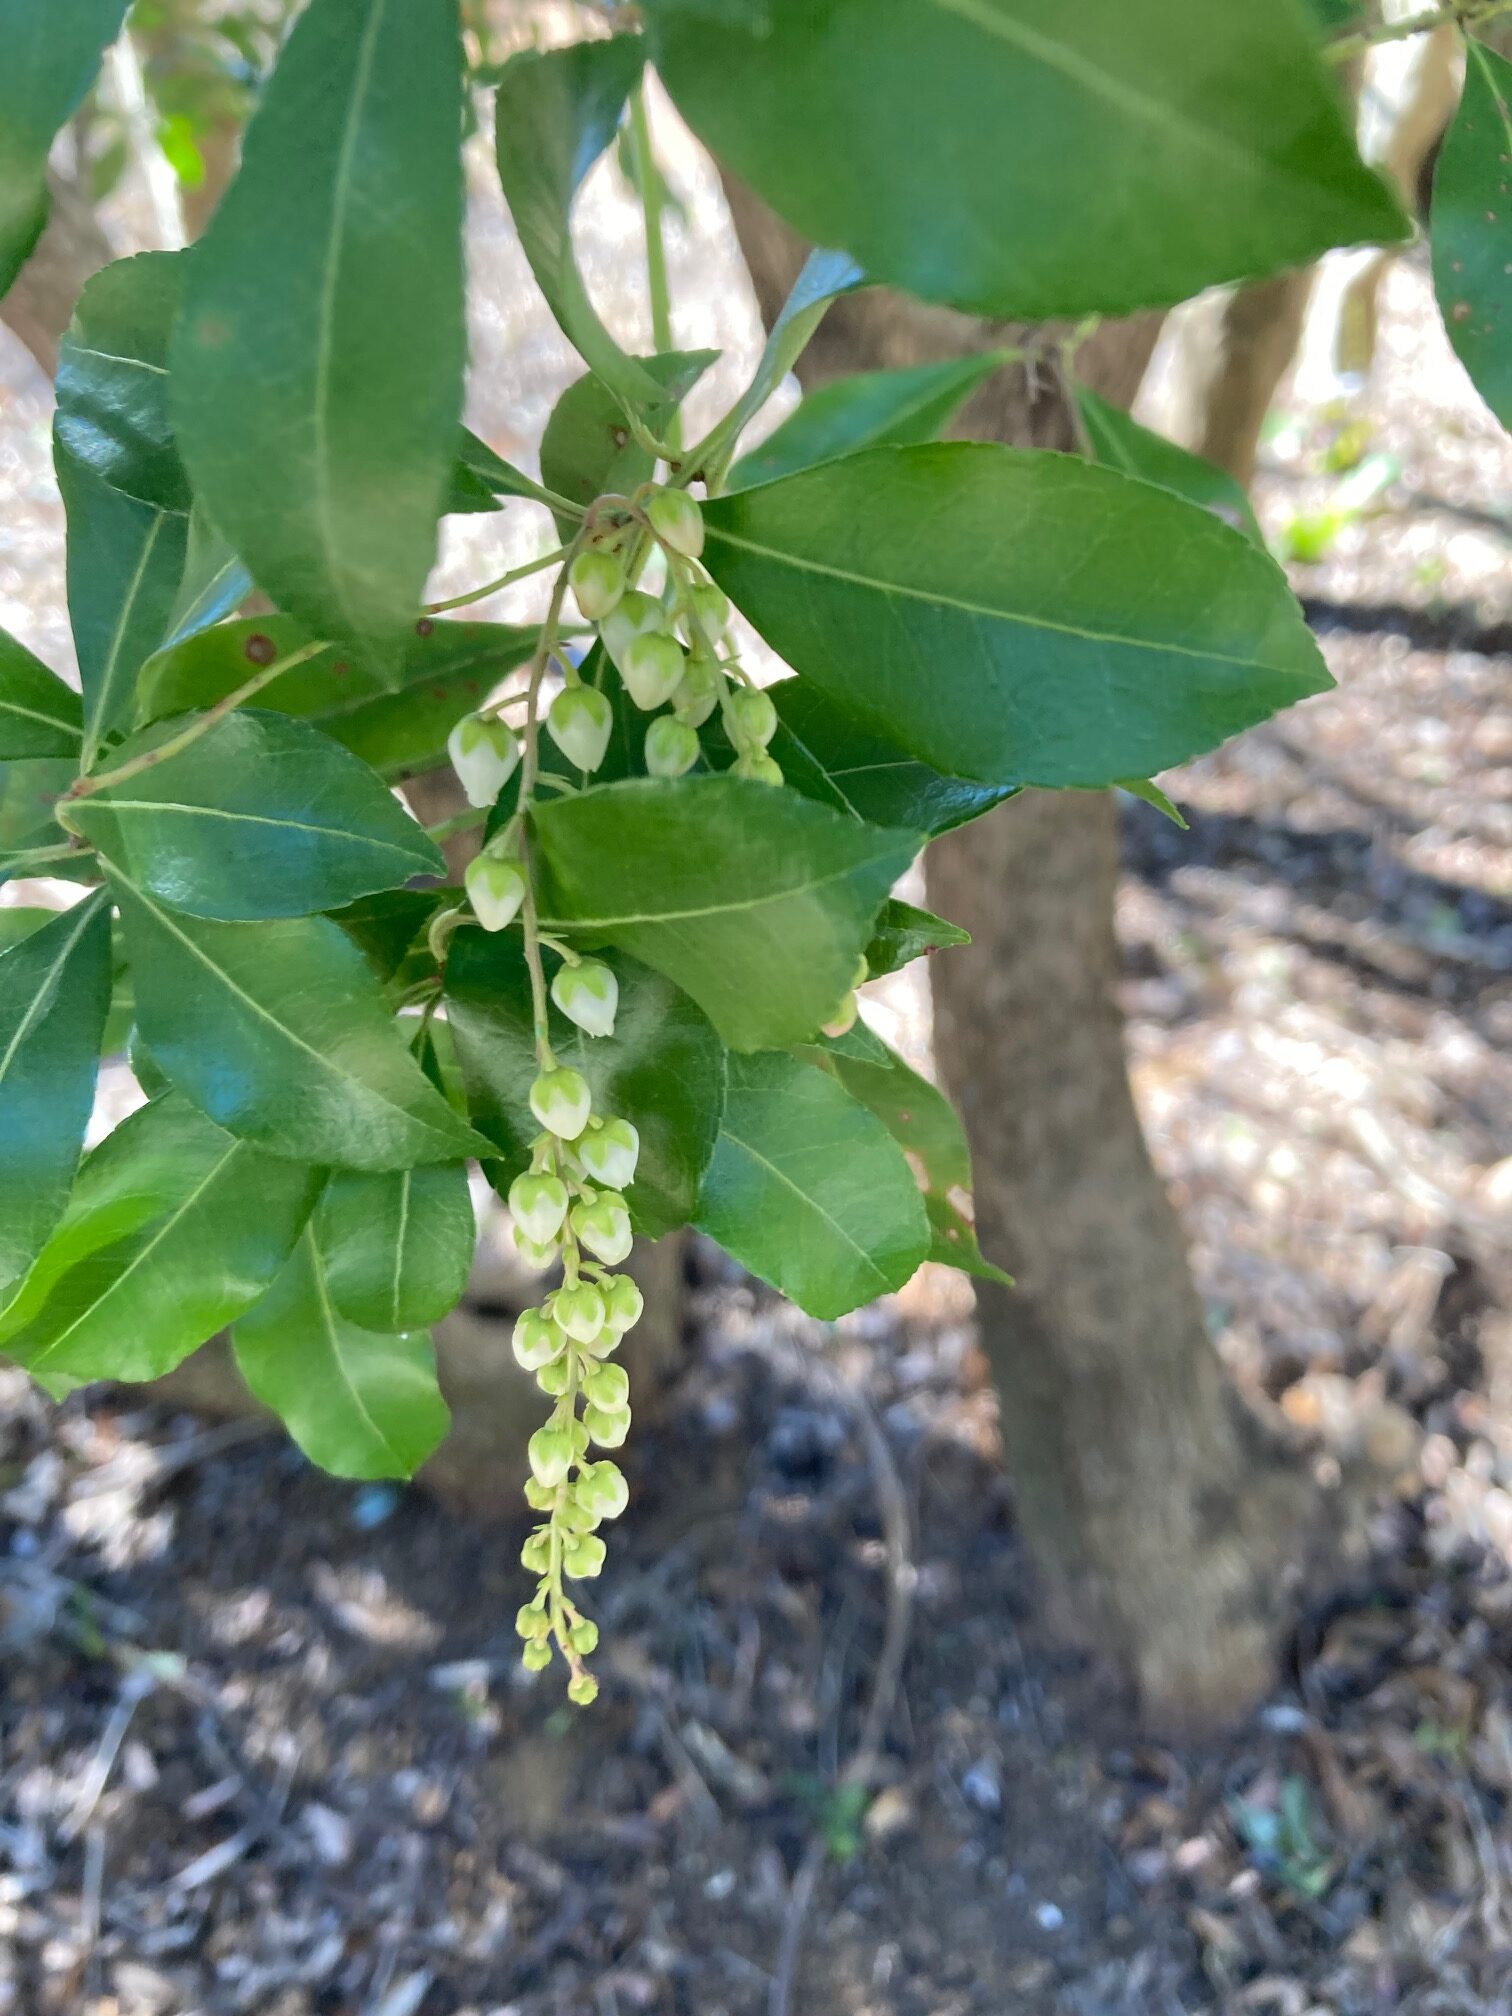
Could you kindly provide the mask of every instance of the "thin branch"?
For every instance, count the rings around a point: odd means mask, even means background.
[[[518,567],[491,581],[450,598],[423,605],[425,614],[434,615],[481,601],[525,578],[535,574],[562,560],[568,549],[563,546]]]
[[[1393,22],[1378,23],[1371,28],[1339,37],[1325,44],[1322,53],[1329,62],[1343,62],[1365,53],[1373,46],[1407,38],[1447,25],[1455,25],[1465,31],[1512,11],[1512,0],[1466,0],[1466,4],[1444,6]]]

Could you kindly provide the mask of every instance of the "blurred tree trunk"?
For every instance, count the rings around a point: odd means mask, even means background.
[[[1004,1448],[1019,1517],[1044,1583],[1054,1627],[1114,1662],[1153,1724],[1197,1728],[1237,1717],[1269,1688],[1286,1619],[1285,1586],[1315,1512],[1312,1480],[1234,1392],[1208,1340],[1176,1217],[1150,1161],[1130,1092],[1116,992],[1119,964],[1112,919],[1117,866],[1115,806],[1109,794],[1031,792],[932,847],[927,862],[931,902],[974,934],[971,947],[932,962],[938,1064],[965,1115],[975,1161],[978,1226],[984,1248],[1018,1277],[1014,1292],[978,1287],[981,1330],[1000,1394]],[[843,372],[901,366],[1021,339],[1026,335],[871,290],[836,302],[798,369],[808,385]],[[962,415],[958,433],[1063,451],[1074,445],[1067,405],[1051,371],[1013,369],[991,379]],[[728,190],[763,312],[770,322],[796,271],[803,248],[744,190]],[[1077,373],[1105,396],[1127,404],[1148,360],[1158,325],[1149,317],[1101,329],[1077,354]]]
[[[0,317],[24,343],[50,381],[55,375],[60,341],[72,315],[74,305],[86,281],[115,254],[98,223],[93,208],[77,183],[50,171],[50,217],[34,251],[0,305]]]

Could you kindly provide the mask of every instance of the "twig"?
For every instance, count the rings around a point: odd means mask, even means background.
[[[1436,8],[1398,21],[1377,24],[1371,28],[1337,38],[1325,44],[1322,53],[1330,62],[1342,62],[1365,53],[1373,46],[1406,38],[1447,25],[1456,25],[1466,31],[1496,17],[1512,11],[1512,0],[1488,0],[1488,4],[1474,4],[1474,0],[1467,3]]]
[[[138,1705],[157,1686],[157,1676],[146,1663],[129,1670],[122,1682],[117,1699],[80,1787],[74,1810],[59,1827],[59,1839],[66,1844],[76,1840],[87,1828],[102,1797]]]
[[[909,1509],[901,1477],[869,1399],[863,1393],[847,1391],[835,1381],[836,1390],[851,1408],[863,1440],[882,1519],[887,1571],[887,1605],[883,1641],[859,1740],[837,1781],[837,1789],[867,1785],[875,1772],[899,1687],[910,1634],[915,1573],[912,1560]],[[810,1839],[792,1885],[768,2001],[768,2016],[788,2016],[806,1922],[827,1852],[823,1834],[815,1833]]]

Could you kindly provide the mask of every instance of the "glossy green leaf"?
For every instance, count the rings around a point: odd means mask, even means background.
[[[0,1349],[41,1378],[145,1380],[160,1376],[254,1303],[276,1277],[309,1214],[319,1187],[319,1173],[266,1154],[221,1131],[181,1099],[170,1094],[133,1113],[85,1160],[63,1218],[0,1322]]]
[[[313,727],[282,714],[247,708],[234,712],[181,752],[118,784],[76,801],[69,812],[73,825],[132,885],[191,915],[228,921],[301,916],[342,905],[420,874],[445,875],[445,862],[439,849],[372,769]],[[120,748],[122,763],[159,745],[184,721],[159,723]]]
[[[54,921],[58,913],[52,909],[30,906],[0,906],[0,953],[32,936],[37,931]]]
[[[1209,285],[1305,263],[1335,244],[1405,237],[1407,225],[1393,196],[1358,160],[1335,87],[1293,0],[1214,6],[1210,0],[1077,0],[771,0],[771,31],[757,34],[657,7],[651,22],[654,60],[679,109],[700,138],[812,242],[845,247],[875,280],[982,314],[1028,319],[1120,311],[1181,300]]]
[[[915,959],[943,949],[964,946],[970,942],[970,933],[926,910],[897,899],[889,899],[880,913],[873,936],[865,951],[870,977],[875,978],[901,969]]]
[[[282,1418],[292,1437],[312,1462],[339,1476],[362,1479],[410,1476],[443,1440],[450,1416],[436,1382],[434,1351],[425,1332],[383,1336],[355,1325],[337,1310],[314,1231],[308,1227],[278,1280],[260,1304],[234,1327],[233,1342],[237,1365],[254,1396]]]
[[[128,0],[0,0],[0,295],[10,287],[45,225],[48,207],[46,168],[53,137],[81,102],[98,69],[103,50],[119,34]]]
[[[722,777],[627,781],[538,806],[533,814],[547,928],[602,936],[665,975],[698,1003],[730,1046],[749,1050],[802,1040],[830,1015],[848,987],[881,900],[922,844],[917,834],[872,828],[770,786]]]
[[[0,763],[0,881],[17,871],[15,861],[33,848],[64,844],[68,838],[54,818],[55,806],[76,775],[76,762],[67,758],[41,758]],[[51,875],[68,872],[65,865],[50,861],[46,868]]]
[[[324,1266],[330,1298],[340,1316],[366,1330],[393,1333],[427,1328],[453,1309],[466,1287],[476,1240],[476,1225],[465,1164],[459,1162],[382,1173],[338,1172],[326,1187],[316,1214],[315,1235]]]
[[[358,944],[381,981],[390,982],[398,974],[412,948],[422,936],[429,921],[439,908],[461,902],[463,892],[458,889],[433,888],[425,890],[390,889],[361,899],[331,912],[332,919]]]
[[[871,451],[706,505],[706,563],[723,588],[797,672],[921,760],[947,773],[1000,785],[1095,786],[1177,764],[1333,682],[1278,567],[1231,528],[1172,494],[1073,457],[969,442]]]
[[[595,1111],[628,1120],[640,1131],[641,1147],[636,1177],[626,1193],[636,1231],[654,1239],[689,1220],[712,1152],[724,1099],[725,1050],[705,1015],[667,979],[621,954],[607,955],[621,988],[614,1035],[591,1039],[552,1009],[551,1039],[558,1058],[585,1074],[593,1094]],[[529,1109],[528,1092],[536,1071],[529,978],[519,935],[467,929],[457,932],[449,943],[445,980],[448,1023],[458,1054],[474,1123],[496,1146],[500,1166],[493,1178],[502,1188],[529,1163],[529,1144],[541,1131]]]
[[[981,1278],[1011,1285],[1009,1278],[980,1254],[970,1213],[972,1175],[970,1154],[961,1121],[944,1095],[884,1045],[882,1059],[858,1058],[831,1044],[824,1058],[824,1067],[881,1122],[907,1156],[921,1188],[931,1236],[928,1257]]]
[[[571,205],[589,170],[613,140],[626,100],[638,82],[645,60],[645,43],[637,36],[617,36],[547,51],[525,50],[504,65],[496,98],[496,152],[501,184],[527,259],[556,320],[595,376],[632,410],[655,404],[664,397],[659,381],[620,348],[599,320],[575,261],[570,232]]]
[[[914,758],[806,679],[785,679],[768,688],[781,724],[769,747],[789,786],[806,796],[872,824],[913,828],[934,836],[972,820],[1015,794],[1016,785],[985,785],[945,774]],[[703,728],[704,745],[723,763],[731,754],[716,716]]]
[[[136,674],[167,633],[183,571],[188,535],[188,518],[138,501],[111,487],[59,445],[54,456],[67,520],[67,597],[83,692],[84,763],[91,764],[103,736],[131,721]]]
[[[1205,508],[1263,548],[1264,537],[1244,487],[1214,465],[1134,421],[1128,413],[1108,403],[1083,385],[1073,385],[1071,390],[1092,459],[1125,475],[1156,484]]]
[[[361,1169],[391,1169],[488,1152],[427,1081],[404,1045],[363,954],[337,925],[322,917],[231,925],[180,915],[115,881],[143,1040],[176,1087],[225,1129],[295,1160]]]
[[[100,1041],[110,997],[110,933],[108,912],[100,896],[91,897],[0,952],[0,1240],[0,1290],[16,1279],[29,1265],[64,1207],[91,1111]]]
[[[550,415],[541,440],[542,479],[555,491],[583,508],[605,493],[627,494],[654,474],[654,458],[630,436],[622,407],[607,387],[590,372],[568,385]],[[658,401],[643,408],[646,424],[659,436],[688,392],[718,352],[670,352],[638,360],[645,372],[664,388]],[[574,524],[563,515],[558,521],[564,537],[570,537]]]
[[[931,1241],[923,1203],[909,1166],[881,1124],[826,1075],[785,1054],[730,1057],[727,1106],[695,1222],[734,1258],[816,1317],[831,1321],[874,1297],[901,1288],[926,1256]]]
[[[0,761],[56,756],[77,758],[81,737],[82,709],[79,695],[7,632],[0,630]]]
[[[561,503],[549,491],[497,455],[488,445],[464,427],[460,452],[453,470],[451,488],[444,509],[447,513],[475,513],[499,510],[508,498],[524,498],[550,505]]]
[[[60,349],[56,386],[55,438],[64,450],[106,484],[158,509],[188,514],[192,501],[187,477],[174,443],[168,408],[168,347],[181,298],[187,253],[148,252],[107,265],[86,284]]]
[[[301,717],[390,779],[434,767],[444,759],[448,733],[461,717],[474,709],[535,649],[537,631],[496,624],[425,619],[411,632],[392,686],[342,648],[334,645],[281,676],[257,695],[257,706]],[[290,617],[268,616],[215,625],[160,653],[143,668],[138,719],[144,722],[180,712],[205,709],[244,682],[271,648],[275,658],[297,651],[308,641],[308,632]]]
[[[761,444],[742,457],[730,471],[728,488],[746,489],[871,446],[916,444],[936,439],[975,389],[1006,362],[1006,352],[990,350],[979,355],[896,369],[875,371],[830,381],[805,394],[797,408]]]
[[[168,626],[164,648],[170,647],[229,616],[252,592],[254,585],[245,565],[220,535],[197,504],[190,510],[186,555],[178,593]]]
[[[197,496],[274,600],[320,635],[359,645],[384,667],[411,627],[435,549],[435,529],[455,460],[463,365],[459,42],[455,0],[312,0],[294,27],[247,131],[241,169],[195,252],[173,348],[172,417]]]
[[[1506,428],[1512,429],[1512,240],[1512,63],[1472,37],[1467,39],[1466,77],[1461,103],[1439,153],[1434,175],[1430,232],[1435,292],[1449,340],[1486,404]]]

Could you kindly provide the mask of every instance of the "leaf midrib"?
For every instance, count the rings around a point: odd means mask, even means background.
[[[743,1152],[793,1194],[805,1206],[832,1227],[843,1243],[850,1248],[880,1284],[883,1292],[890,1292],[891,1285],[873,1258],[823,1206],[780,1168],[729,1128],[728,1124],[722,1123],[721,1131],[730,1144]]]
[[[409,1466],[401,1452],[371,1414],[349,1374],[339,1340],[336,1313],[331,1303],[322,1259],[312,1230],[307,1226],[305,1236],[309,1239],[312,1276],[315,1284],[321,1317],[334,1367],[341,1384],[349,1394],[355,1411],[371,1432],[374,1439],[404,1474],[408,1474]]]
[[[182,803],[178,801],[119,799],[105,792],[96,800],[100,806],[116,811],[181,814],[230,822],[264,826],[357,844],[398,854],[401,858],[413,861],[417,856],[403,843],[374,836],[354,827],[332,827],[271,815],[265,815],[225,808]]]
[[[79,924],[70,935],[33,994],[32,1001],[0,1059],[0,1087],[21,1048],[43,1010],[43,1004],[63,968],[98,909],[101,898],[94,896],[78,906]]]
[[[548,928],[580,929],[642,924],[665,924],[754,911],[772,904],[785,902],[817,892],[887,860],[892,850],[888,849],[859,859],[841,868],[807,882],[754,897],[680,910],[595,917],[547,918],[540,921]]]

